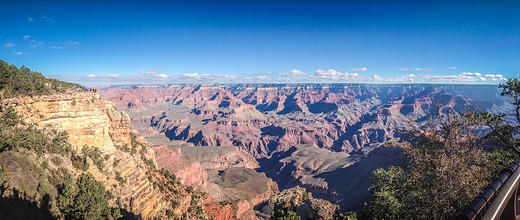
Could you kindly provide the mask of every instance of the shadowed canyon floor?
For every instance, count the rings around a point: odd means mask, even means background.
[[[379,85],[357,84],[310,84],[238,85],[166,85],[116,86],[97,89],[102,97],[115,103],[118,109],[128,112],[134,127],[153,145],[166,145],[155,149],[158,159],[158,164],[184,178],[184,184],[193,184],[211,196],[214,202],[230,201],[243,206],[256,206],[257,210],[278,191],[300,185],[313,193],[313,197],[326,199],[340,206],[343,211],[360,209],[369,198],[370,176],[373,170],[405,162],[399,155],[398,150],[380,146],[399,136],[398,129],[407,128],[409,121],[420,123],[428,118],[428,113],[438,105],[458,111],[479,106],[490,112],[507,112],[513,109],[506,98],[500,96],[500,90],[494,85],[465,85],[431,85],[385,84]],[[169,158],[182,158],[183,163],[174,164]],[[236,210],[245,216],[250,216],[252,212]]]

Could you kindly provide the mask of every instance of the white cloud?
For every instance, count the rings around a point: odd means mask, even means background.
[[[259,80],[265,80],[269,77],[265,75],[259,75],[261,76],[256,76],[256,79]]]
[[[437,75],[432,77],[431,76],[431,81],[438,82],[472,82],[479,81],[481,80],[472,76],[460,75],[447,75],[441,76]]]
[[[55,23],[53,19],[49,17],[41,17],[48,23],[54,24]]]
[[[427,67],[429,68],[415,68],[412,70],[419,71],[431,71],[435,69],[431,67]]]
[[[384,80],[387,82],[414,82],[416,77],[418,77],[414,74],[408,74],[398,77],[392,78],[388,78]]]
[[[25,53],[21,52],[14,52],[15,55],[23,55]]]
[[[79,45],[79,43],[74,41],[69,41],[71,40],[67,41],[64,43],[67,45]]]
[[[8,47],[12,47],[15,45],[13,44],[9,42],[10,43],[8,43],[3,46]]]
[[[198,73],[194,73],[190,74],[183,74],[184,76],[197,78],[200,77]]]
[[[282,75],[287,76],[305,76],[309,74],[310,73],[303,72],[300,70],[294,69]]]
[[[397,69],[401,71],[408,71],[411,69],[403,67],[397,67],[391,66],[388,68],[393,69]]]
[[[176,83],[335,83],[379,83],[383,82],[390,83],[495,83],[505,80],[500,74],[485,74],[487,75],[466,72],[456,75],[405,74],[399,76],[391,77],[384,73],[369,76],[356,73],[341,72],[333,69],[323,70],[318,69],[313,73],[306,73],[300,70],[295,69],[286,73],[269,74],[265,73],[260,73],[237,75],[209,74],[194,73],[174,74],[168,74],[155,71],[157,70],[145,71],[141,71],[137,74],[132,75],[126,74],[93,74],[81,76],[60,76],[56,78],[89,85],[126,84],[153,84]]]
[[[30,17],[29,18],[28,16],[27,21],[30,22],[34,21],[34,18]]]
[[[367,67],[361,67],[363,68],[358,68],[352,69],[350,70],[354,72],[359,71],[366,71],[367,69]]]
[[[369,80],[372,81],[381,81],[384,79],[382,77],[377,75],[373,75],[373,77],[370,77]]]
[[[448,67],[448,69],[456,69],[456,67]]]
[[[500,74],[486,74],[483,76],[493,81],[504,81],[508,79],[504,78],[504,76]]]
[[[360,75],[356,73],[350,74],[345,72],[345,73],[340,72],[333,69],[330,69],[326,71],[324,70],[320,70],[320,69],[316,71],[314,76],[315,76],[326,79],[335,79],[350,78],[359,76]]]
[[[340,72],[333,69],[325,70],[318,69],[314,74],[303,77],[297,78],[291,80],[285,79],[276,79],[274,80],[279,80],[284,82],[288,82],[296,80],[296,82],[360,82],[367,79],[369,77],[365,77],[361,76],[357,73]]]
[[[63,47],[59,46],[53,46],[49,47],[49,49],[63,49]]]
[[[23,39],[27,39],[31,37],[29,35],[25,35],[24,37],[23,35]]]
[[[43,45],[44,43],[40,41],[31,40],[31,47],[33,48],[37,48]]]
[[[426,78],[432,80],[430,81],[439,82],[483,82],[488,80],[488,79],[492,81],[502,81],[506,80],[502,75],[498,74],[495,75],[491,74],[487,74],[482,77],[480,73],[473,73],[465,72],[458,75],[451,75],[439,76],[439,75],[431,77]]]
[[[462,73],[461,74],[461,75],[470,76],[480,76],[483,74],[476,72],[464,72]]]
[[[132,75],[110,74],[91,74],[82,76],[60,75],[55,75],[54,78],[90,85],[104,85],[111,84],[109,85],[124,84],[151,84],[174,83],[219,83],[242,82],[249,82],[251,83],[263,81],[270,81],[271,79],[267,75],[250,78],[246,81],[246,77],[239,77],[231,75],[202,74],[196,73],[192,73],[173,75],[162,73],[158,73],[154,71],[143,72],[145,71],[139,71],[139,74]]]

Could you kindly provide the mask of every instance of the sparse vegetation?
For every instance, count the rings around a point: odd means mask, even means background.
[[[62,164],[63,160],[61,157],[56,156],[51,158],[52,163],[54,163],[54,164],[59,166],[60,165]]]
[[[70,178],[66,180],[60,191],[58,198],[58,203],[60,211],[63,213],[66,219],[106,219],[110,217],[117,219],[123,216],[118,209],[111,209],[106,198],[105,187],[99,181],[98,183],[90,173],[81,175],[75,183]]]
[[[287,211],[283,209],[278,209],[274,212],[276,213],[269,219],[274,220],[300,220],[300,217],[295,213],[297,212],[291,211]]]
[[[303,201],[307,201],[309,199],[309,195],[307,191],[304,191],[303,194]]]
[[[57,132],[56,136],[53,138],[47,150],[51,153],[57,153],[64,156],[68,156],[70,154],[71,150],[71,146],[69,142],[68,141],[68,133],[65,131],[59,131],[61,132]]]
[[[113,167],[116,167],[119,163],[121,160],[119,159],[117,159],[113,161]]]
[[[124,184],[128,181],[123,177],[122,177],[120,172],[116,171],[115,173],[115,177],[117,181],[121,184]]]
[[[77,155],[73,153],[71,157],[71,160],[73,164],[74,168],[84,171],[86,171],[88,170],[90,165],[88,164],[86,155]]]
[[[66,132],[59,132],[56,136],[51,139],[42,130],[31,124],[27,125],[20,120],[14,108],[13,107],[9,107],[1,112],[0,123],[0,152],[17,149],[26,149],[35,151],[38,155],[42,155],[44,152],[55,153],[66,155],[70,153],[70,144],[67,142],[68,136]]]
[[[100,152],[99,148],[94,147],[84,146],[82,150],[82,153],[85,158],[88,157],[92,160],[94,165],[98,168],[99,171],[102,171],[104,167],[104,163],[105,159],[102,155],[101,150]]]
[[[44,77],[41,73],[35,72],[24,66],[18,69],[15,65],[10,65],[2,60],[0,60],[0,99],[17,97],[22,96],[29,96],[48,95],[61,92],[65,92],[70,89],[85,91],[84,87],[80,85],[61,81]]]
[[[339,209],[337,209],[333,216],[333,220],[356,220],[357,218],[357,213],[353,212],[348,212],[344,214],[339,211]]]

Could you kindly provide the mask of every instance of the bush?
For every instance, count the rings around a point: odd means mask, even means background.
[[[127,180],[123,177],[122,177],[120,172],[116,171],[115,174],[116,177],[115,177],[117,181],[121,184],[123,184],[127,182]]]
[[[82,150],[84,157],[90,157],[93,162],[93,163],[98,169],[101,172],[104,167],[104,163],[105,159],[102,155],[101,150],[100,152],[99,148],[95,147],[84,146]]]
[[[282,209],[277,209],[273,215],[270,219],[273,220],[300,220],[300,217],[293,211],[287,211]]]
[[[304,191],[303,196],[303,201],[307,201],[309,199],[309,195],[307,191]]]
[[[54,164],[59,166],[60,165],[62,164],[63,160],[63,159],[57,156],[56,156],[52,158],[51,159],[51,160]]]
[[[9,127],[14,127],[19,124],[20,121],[15,110],[11,105],[4,110],[0,119],[0,123],[2,126]]]
[[[71,151],[71,145],[68,141],[68,133],[65,131],[61,131],[56,134],[56,135],[52,140],[48,147],[48,151],[51,153],[57,153],[64,156],[68,156],[68,155]]]
[[[87,157],[84,155],[80,156],[78,155],[72,154],[71,159],[72,162],[74,167],[77,169],[84,171],[86,171],[89,169],[89,165],[87,161]]]
[[[47,169],[49,165],[48,160],[46,160],[43,162],[42,163],[41,165],[42,169]]]
[[[74,184],[71,179],[68,179],[61,188],[58,198],[59,209],[64,215],[65,219],[108,219],[110,216],[116,219],[122,217],[121,212],[117,209],[112,210],[109,205],[106,197],[105,188],[100,182],[96,181],[90,173],[88,173],[80,176]]]

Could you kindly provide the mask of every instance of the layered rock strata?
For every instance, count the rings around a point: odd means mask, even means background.
[[[157,171],[154,151],[144,139],[130,129],[130,118],[126,113],[117,111],[113,103],[101,99],[99,95],[94,93],[70,93],[45,96],[15,98],[1,101],[3,106],[13,106],[26,123],[32,123],[45,130],[51,130],[66,131],[69,135],[69,140],[75,153],[80,155],[83,148],[87,146],[96,148],[100,150],[104,165],[101,169],[93,165],[92,159],[88,157],[88,162],[92,166],[86,171],[93,174],[96,179],[105,185],[106,190],[110,192],[113,198],[110,202],[112,206],[121,208],[143,219],[162,218],[168,217],[167,210],[173,210],[174,215],[201,218],[207,218],[205,213],[192,214],[188,211],[192,204],[202,206],[202,201],[193,199],[184,186],[178,185],[176,194],[169,193],[155,186],[159,182],[166,181]],[[75,178],[84,172],[76,169],[68,158],[63,158],[63,165]],[[50,159],[51,155],[43,155],[44,158]],[[152,162],[147,164],[144,160]],[[172,205],[172,201],[178,205]],[[134,149],[129,151],[123,149]]]

